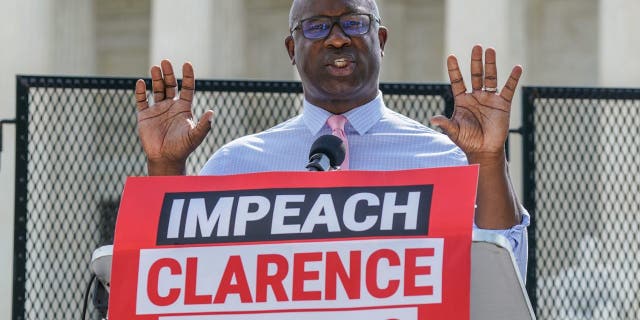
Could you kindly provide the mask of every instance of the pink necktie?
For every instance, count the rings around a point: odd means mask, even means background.
[[[344,129],[344,127],[347,121],[346,117],[342,115],[333,115],[328,118],[327,122],[328,126],[332,129],[332,134],[340,138],[344,142],[345,150],[345,158],[343,162],[340,166],[341,170],[345,170],[349,169],[349,147],[347,138]]]

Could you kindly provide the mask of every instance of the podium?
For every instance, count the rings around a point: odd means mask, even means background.
[[[472,238],[471,257],[471,297],[470,312],[472,320],[499,319],[536,319],[524,286],[524,283],[521,278],[507,239],[502,236],[486,230],[474,230]]]
[[[507,319],[536,319],[528,298],[524,285],[517,268],[508,240],[497,234],[484,230],[474,230],[471,251],[471,302],[470,307],[472,320]],[[91,269],[108,289],[111,278],[110,274],[113,248],[112,244],[98,248],[92,255]]]

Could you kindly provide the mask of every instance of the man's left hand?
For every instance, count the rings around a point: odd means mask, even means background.
[[[486,50],[483,64],[483,49],[479,44],[472,49],[471,62],[472,92],[467,92],[457,59],[454,55],[450,55],[447,60],[448,72],[455,104],[453,116],[449,119],[442,115],[433,117],[430,123],[440,127],[449,138],[465,152],[470,163],[492,162],[501,158],[504,159],[506,141],[509,129],[509,121],[512,99],[522,72],[522,66],[515,66],[503,88],[498,90],[496,59],[495,49],[491,48]]]

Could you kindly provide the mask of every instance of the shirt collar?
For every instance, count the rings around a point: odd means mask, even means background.
[[[381,119],[383,115],[383,111],[386,107],[382,98],[382,93],[379,91],[377,96],[371,101],[365,104],[355,108],[343,114],[348,119],[348,123],[361,135],[365,134],[375,123]],[[305,99],[303,100],[303,112],[302,116],[304,122],[313,135],[315,135],[321,130],[332,113],[312,104]]]

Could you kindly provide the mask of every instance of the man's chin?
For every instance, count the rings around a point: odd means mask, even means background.
[[[347,78],[339,78],[323,82],[322,89],[326,94],[336,96],[336,97],[343,96],[345,97],[357,95],[357,94],[362,88],[360,84]]]

